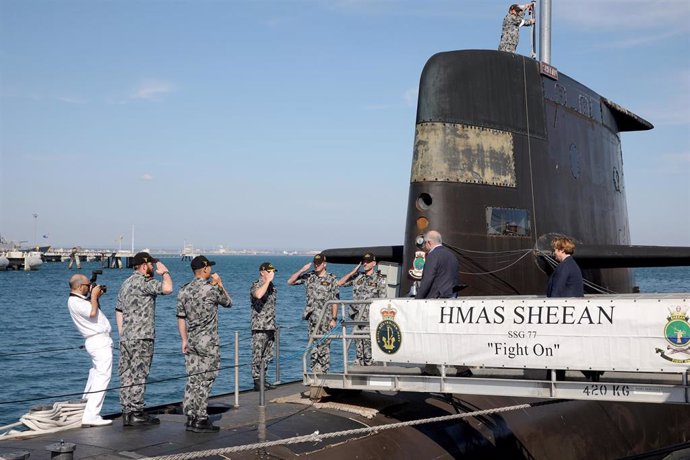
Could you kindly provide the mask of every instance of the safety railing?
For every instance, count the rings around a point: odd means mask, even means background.
[[[369,307],[373,300],[333,300],[326,302],[322,308],[318,312],[319,316],[314,330],[319,331],[323,330],[325,325],[329,324],[331,320],[331,305],[339,305],[340,333],[334,333],[338,326],[326,333],[310,333],[308,339],[307,347],[303,356],[303,371],[305,375],[309,374],[310,368],[308,362],[312,349],[318,346],[323,342],[329,342],[334,339],[341,339],[342,347],[343,374],[348,374],[348,358],[351,345],[357,341],[363,340],[369,338],[369,321],[362,321],[361,318],[365,309],[361,308],[358,312],[357,317],[353,318],[349,318],[348,306],[353,305],[360,305]]]
[[[339,305],[338,325],[327,332],[314,332],[309,335],[308,345],[303,356],[304,385],[342,389],[427,392],[527,397],[534,398],[619,401],[657,403],[690,403],[689,369],[680,369],[675,373],[629,372],[607,369],[604,376],[599,381],[600,372],[590,372],[594,377],[586,375],[587,369],[569,368],[567,376],[558,376],[557,369],[492,367],[485,366],[473,367],[443,363],[378,362],[373,365],[350,370],[351,365],[348,359],[350,347],[358,341],[370,338],[369,321],[363,321],[359,318],[350,318],[347,309],[348,305],[370,305],[376,298],[368,301],[338,300],[326,302],[324,307],[314,313],[320,315],[314,331],[324,331],[331,320],[332,305]],[[330,370],[325,372],[311,369],[309,361],[311,350],[325,342],[330,346],[330,342],[339,340],[342,345],[342,372]]]

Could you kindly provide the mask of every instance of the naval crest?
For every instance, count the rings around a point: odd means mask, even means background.
[[[399,350],[401,343],[401,330],[395,321],[395,317],[397,314],[397,310],[389,303],[387,307],[381,309],[381,314],[382,320],[378,325],[376,331],[376,342],[380,350],[387,354],[394,354]]]
[[[667,344],[665,349],[661,348],[654,349],[662,358],[672,362],[686,364],[690,363],[690,325],[688,322],[687,307],[676,306],[674,310],[670,310],[666,325],[664,327],[664,336]]]

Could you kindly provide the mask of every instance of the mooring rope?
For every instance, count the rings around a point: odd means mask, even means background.
[[[566,402],[563,400],[555,400],[524,404],[457,414],[415,420],[384,425],[326,433],[321,434],[318,430],[308,435],[299,436],[280,440],[263,442],[244,445],[162,456],[146,457],[145,460],[184,460],[224,455],[230,453],[250,451],[280,445],[288,445],[309,442],[317,442],[336,437],[344,437],[374,433],[382,431],[418,425],[455,420],[472,417],[491,415],[510,411],[521,410],[542,405]]]
[[[34,436],[61,431],[81,426],[84,409],[86,404],[85,400],[77,401],[59,401],[54,403],[52,407],[46,406],[39,406],[39,408],[32,409],[20,418],[18,422],[3,426],[0,426],[0,440],[22,437]],[[14,428],[24,425],[28,429],[21,431]]]

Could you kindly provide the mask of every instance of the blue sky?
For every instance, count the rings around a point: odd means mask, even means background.
[[[419,76],[426,60],[438,51],[497,47],[501,23],[510,2],[445,0],[300,0],[78,1],[0,0],[0,234],[9,239],[32,241],[35,228],[41,243],[58,246],[115,247],[121,234],[127,248],[133,224],[136,248],[180,248],[185,240],[199,247],[291,248],[308,249],[402,243],[409,181]],[[653,131],[622,134],[632,244],[690,245],[690,1],[587,0],[575,2],[553,1],[552,62],[558,69],[656,125]],[[529,34],[523,30],[518,52],[529,55]]]

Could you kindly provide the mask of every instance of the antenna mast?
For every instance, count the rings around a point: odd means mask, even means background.
[[[539,11],[539,60],[544,63],[551,64],[551,0],[542,0]]]

